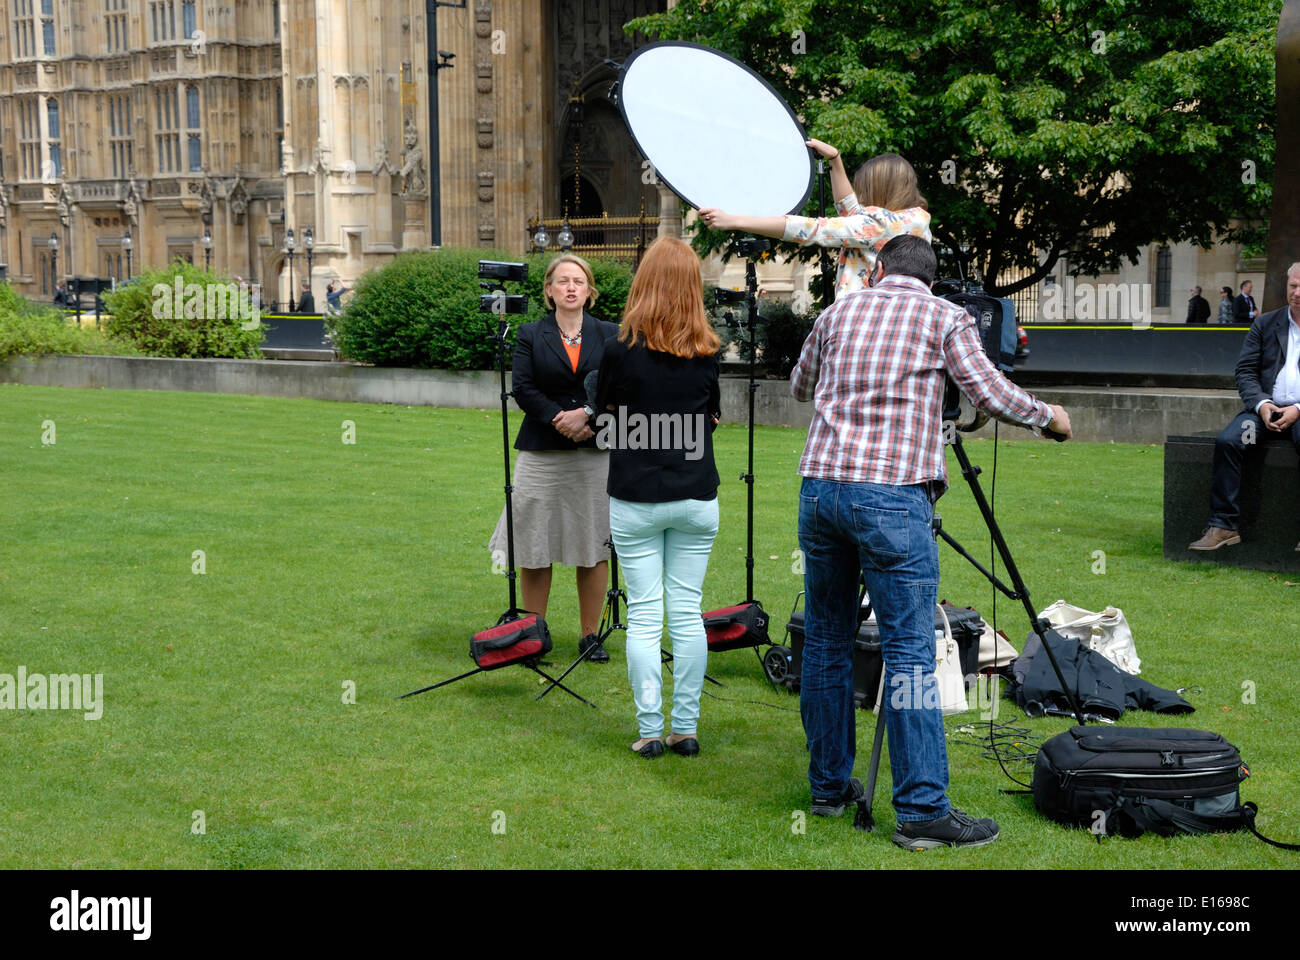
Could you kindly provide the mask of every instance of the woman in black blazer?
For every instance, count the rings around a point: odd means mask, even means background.
[[[606,542],[609,538],[608,453],[597,448],[588,420],[590,409],[584,384],[587,375],[600,369],[606,339],[617,334],[617,325],[600,320],[587,311],[598,297],[589,263],[577,256],[566,253],[549,262],[542,293],[552,312],[539,321],[518,328],[512,372],[512,392],[525,417],[517,436],[513,496],[516,563],[519,567],[523,609],[545,616],[551,584],[551,565],[557,563],[576,567],[581,627],[579,651],[595,645],[608,576]],[[506,525],[503,511],[490,545],[494,559],[503,563],[506,556]],[[599,646],[589,660],[608,663],[609,654]]]

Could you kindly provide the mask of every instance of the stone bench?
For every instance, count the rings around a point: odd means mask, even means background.
[[[1242,543],[1207,552],[1189,551],[1186,546],[1200,537],[1208,517],[1216,433],[1207,433],[1167,437],[1164,447],[1164,499],[1163,552],[1166,559],[1195,562],[1207,562],[1262,570],[1300,572],[1300,553],[1295,549],[1300,539],[1300,472],[1294,447],[1288,442],[1263,443],[1258,454],[1244,465],[1240,498]]]

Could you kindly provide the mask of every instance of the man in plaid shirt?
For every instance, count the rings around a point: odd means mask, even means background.
[[[949,804],[947,756],[935,669],[934,615],[939,573],[932,504],[947,486],[941,418],[946,375],[979,407],[1002,421],[1071,434],[1064,409],[1042,403],[1005,379],[986,356],[973,320],[962,308],[929,293],[937,265],[931,245],[919,237],[899,236],[882,248],[869,291],[842,297],[818,318],[790,379],[793,396],[815,402],[815,412],[800,466],[799,540],[804,556],[806,608],[800,707],[809,746],[813,814],[835,816],[864,795],[862,783],[851,776],[856,746],[853,686],[853,653],[858,621],[858,582],[863,575],[880,630],[885,676],[884,706],[898,827],[892,840],[906,849],[983,845],[998,838],[995,821],[971,818]]]

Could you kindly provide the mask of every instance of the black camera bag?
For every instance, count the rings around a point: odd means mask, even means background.
[[[1164,836],[1248,829],[1269,844],[1293,850],[1300,846],[1278,843],[1262,836],[1254,829],[1255,804],[1240,802],[1238,784],[1251,774],[1235,746],[1218,734],[1194,729],[1075,726],[1045,742],[1038,751],[1032,781],[1035,806],[1044,815],[1062,824],[1089,828],[1098,835],[1138,836],[1148,830]]]

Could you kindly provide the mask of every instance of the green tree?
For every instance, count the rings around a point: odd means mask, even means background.
[[[698,41],[742,60],[763,75],[799,113],[809,133],[842,149],[850,170],[872,154],[895,150],[913,162],[930,205],[936,240],[965,251],[957,255],[1001,296],[1038,283],[1064,256],[1075,275],[1114,270],[1150,243],[1187,241],[1209,248],[1217,235],[1225,242],[1261,243],[1266,232],[1274,157],[1274,41],[1282,0],[902,0],[886,3],[851,0],[682,0],[674,9],[626,25],[656,38]],[[1031,271],[1022,279],[999,287],[992,281],[1012,266]],[[724,236],[706,232],[696,239],[702,249],[717,249]]]

